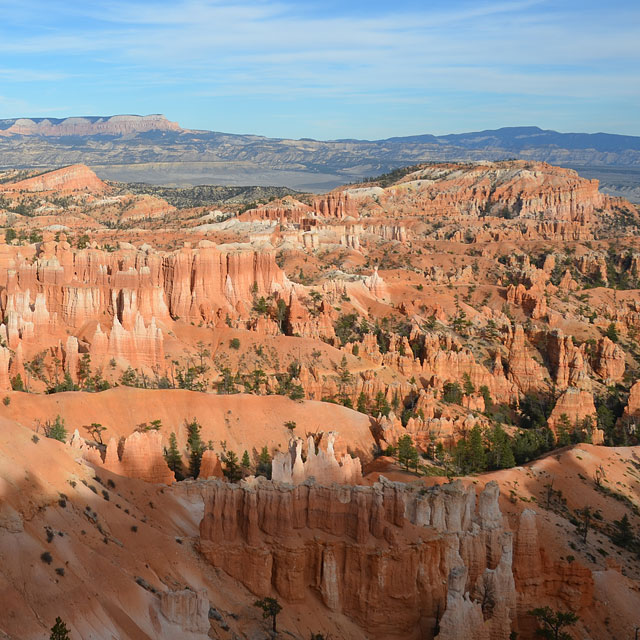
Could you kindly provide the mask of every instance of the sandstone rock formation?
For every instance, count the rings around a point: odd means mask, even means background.
[[[624,352],[620,346],[613,343],[609,338],[605,336],[598,343],[595,357],[594,370],[596,374],[603,378],[606,384],[612,384],[622,379],[625,369],[625,356]]]
[[[211,450],[206,450],[203,454],[201,461],[200,471],[198,479],[207,479],[213,477],[223,478],[223,473],[222,466],[219,458],[215,452]]]
[[[168,467],[163,454],[162,435],[156,431],[134,432],[119,444],[115,438],[111,438],[106,447],[103,460],[98,448],[86,445],[76,429],[69,446],[78,451],[82,457],[93,464],[104,468],[116,474],[153,483],[170,484],[176,480],[173,473]]]
[[[548,422],[549,426],[552,430],[556,430],[561,417],[565,415],[568,419],[571,428],[582,424],[586,417],[591,419],[592,427],[595,427],[597,416],[593,396],[590,392],[572,387],[568,387],[558,399],[549,418]],[[601,437],[601,434],[598,434],[595,441]]]
[[[481,495],[476,509],[474,489],[464,490],[459,483],[420,490],[382,480],[372,487],[319,486],[309,480],[294,488],[258,478],[239,486],[215,482],[207,486],[205,497],[205,516],[200,526],[200,550],[208,561],[239,580],[257,596],[269,595],[273,589],[285,602],[301,602],[309,591],[314,592],[331,611],[347,613],[376,638],[390,632],[416,638],[420,627],[433,629],[440,610],[440,638],[455,638],[471,619],[479,624],[468,632],[472,638],[507,637],[516,618],[516,596],[512,567],[511,534],[505,531],[497,502],[498,486],[490,483]],[[492,614],[484,621],[481,605],[469,595],[484,578],[495,582],[500,594]]]
[[[177,624],[186,631],[198,633],[206,633],[211,629],[208,617],[209,611],[209,602],[206,590],[194,591],[185,589],[178,591],[164,591],[160,593],[160,609],[163,615],[171,622]]]
[[[306,452],[306,458],[303,462],[302,455],[303,441],[299,438],[292,439],[288,452],[278,453],[274,456],[272,463],[272,477],[274,481],[297,485],[310,478],[314,478],[319,484],[330,484],[334,482],[341,484],[358,484],[362,476],[361,461],[357,458],[353,458],[347,454],[342,456],[339,462],[335,457],[334,447],[337,432],[328,432],[327,437],[326,451],[320,450],[316,451],[316,446],[313,436],[308,436]]]
[[[93,171],[84,165],[72,165],[17,182],[0,185],[0,192],[53,192],[64,194],[80,191],[85,191],[93,193],[102,193],[109,190],[107,186]]]

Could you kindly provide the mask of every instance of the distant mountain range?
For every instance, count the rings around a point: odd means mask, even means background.
[[[284,186],[299,190],[320,191],[406,165],[429,161],[474,161],[516,158],[545,161],[553,164],[575,168],[584,176],[600,178],[604,190],[640,202],[640,137],[610,134],[561,133],[536,127],[512,127],[476,132],[438,136],[428,134],[375,140],[342,139],[329,141],[283,139],[184,129],[159,114],[147,116],[124,115],[63,118],[25,118],[0,120],[0,168],[52,167],[81,162],[90,165],[102,178],[130,182],[146,182],[173,186],[202,184]]]

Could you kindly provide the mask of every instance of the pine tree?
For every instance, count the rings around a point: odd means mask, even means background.
[[[487,385],[482,385],[479,390],[483,397],[485,406],[485,412],[490,411],[493,405],[493,403],[489,389]]]
[[[271,457],[268,450],[268,447],[265,445],[261,450],[258,458],[258,462],[256,470],[256,475],[261,475],[266,477],[269,479],[271,478],[272,468]]]
[[[352,375],[348,368],[348,361],[346,355],[343,355],[338,371],[339,375],[340,382],[343,386],[349,384],[352,380]]]
[[[444,402],[456,404],[461,404],[462,400],[462,388],[458,382],[446,382],[443,387],[443,392],[442,398]]]
[[[375,396],[375,400],[374,411],[375,415],[381,414],[388,417],[390,412],[391,408],[383,392],[379,391]]]
[[[475,391],[475,387],[472,382],[468,373],[464,373],[463,376],[463,387],[465,395],[472,395]]]
[[[606,330],[605,334],[612,342],[617,343],[619,340],[619,335],[615,323],[611,322],[608,326]]]
[[[405,434],[398,439],[398,458],[400,463],[405,465],[406,470],[408,470],[410,465],[417,469],[418,457],[417,449],[413,444],[412,438],[409,434]]]
[[[509,437],[500,425],[496,425],[491,432],[490,437],[491,450],[490,451],[490,467],[497,469],[512,468],[515,464],[515,460]]]
[[[580,619],[572,612],[553,611],[547,606],[541,608],[537,608],[527,612],[529,615],[533,616],[537,619],[539,627],[536,631],[537,636],[551,640],[571,640],[571,636],[562,629],[573,625]]]
[[[251,464],[249,455],[247,450],[245,450],[242,457],[241,461],[241,465],[244,470],[246,471],[250,469]]]
[[[470,471],[479,472],[486,469],[486,458],[483,440],[482,432],[479,425],[475,425],[470,432],[468,449],[469,465]]]
[[[263,609],[263,618],[272,618],[272,628],[275,633],[277,630],[276,623],[277,615],[281,612],[282,608],[277,599],[269,597],[265,597],[264,599],[255,601],[254,606]]]
[[[357,400],[357,411],[361,413],[368,414],[368,401],[366,395],[362,391]]]
[[[223,471],[224,476],[232,482],[238,481],[241,477],[240,468],[237,455],[233,450],[228,450],[222,457],[225,467]]]
[[[55,623],[51,629],[50,640],[70,640],[70,631],[60,617],[56,617]]]
[[[168,466],[177,480],[181,480],[184,478],[183,473],[182,457],[178,448],[176,434],[172,432],[169,439],[169,445],[168,449],[165,449],[164,456]]]
[[[25,390],[24,382],[20,373],[19,373],[11,379],[11,384],[12,390],[16,391],[20,391],[24,392]]]
[[[454,456],[456,464],[462,471],[466,471],[470,468],[469,455],[469,445],[468,441],[462,438],[455,444]]]
[[[67,432],[65,428],[65,422],[63,418],[59,415],[57,415],[53,423],[48,422],[45,428],[45,435],[49,438],[55,439],[61,442],[66,442],[67,436]]]
[[[516,463],[509,438],[505,433],[505,437],[503,441],[501,447],[502,449],[501,454],[501,468],[505,469],[514,467]]]
[[[120,380],[120,384],[124,386],[131,386],[133,387],[137,385],[137,376],[135,371],[129,366],[126,371],[122,373]]]
[[[191,477],[196,478],[199,476],[201,462],[205,447],[200,434],[201,427],[195,418],[191,422],[186,424],[188,434],[187,441],[187,445],[189,452],[189,473]]]
[[[571,424],[567,414],[562,413],[557,425],[557,443],[559,447],[567,446],[571,444],[571,439],[570,434]]]
[[[613,522],[617,529],[611,538],[616,545],[623,547],[628,547],[633,543],[634,539],[633,530],[627,514],[624,514],[622,518]]]

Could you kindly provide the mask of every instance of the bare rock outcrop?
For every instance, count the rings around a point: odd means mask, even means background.
[[[515,538],[514,551],[514,574],[518,599],[519,610],[524,613],[528,609],[551,598],[570,611],[577,611],[590,605],[593,601],[594,583],[591,571],[577,562],[553,561],[549,558],[539,537],[535,510],[527,509],[521,513]]]
[[[597,415],[592,392],[572,387],[568,387],[558,399],[554,407],[548,420],[548,425],[555,432],[563,415],[567,417],[571,431],[576,425],[579,426],[586,418],[590,418],[592,422],[592,426],[595,427]]]
[[[198,477],[198,479],[205,479],[213,477],[223,478],[223,472],[221,462],[218,456],[214,451],[208,449],[204,451],[201,461],[200,470]]]
[[[546,369],[537,361],[533,357],[526,343],[524,330],[521,325],[517,325],[509,343],[508,366],[508,379],[518,386],[521,392],[526,392],[538,388],[546,376]]]
[[[44,173],[35,177],[25,179],[17,182],[0,185],[0,192],[45,192],[54,191],[58,193],[69,193],[79,191],[85,191],[93,193],[102,193],[108,190],[108,186],[87,166],[78,164]]]
[[[158,431],[134,432],[119,444],[114,437],[107,444],[103,460],[97,448],[88,446],[81,439],[76,431],[69,446],[75,447],[86,460],[116,474],[142,480],[153,483],[172,484],[176,478],[164,459],[162,441],[162,436]]]
[[[160,593],[160,610],[167,620],[180,626],[183,630],[198,633],[208,633],[210,626],[208,615],[210,605],[206,590],[194,591],[187,589],[176,591],[165,591]]]
[[[620,381],[624,375],[625,367],[625,354],[623,349],[618,345],[613,343],[606,335],[599,340],[597,344],[593,367],[596,374],[604,380],[606,384],[611,384]]]
[[[426,489],[381,480],[372,487],[344,486],[320,486],[309,480],[295,487],[258,478],[232,485],[213,480],[205,489],[205,514],[200,526],[200,549],[207,560],[241,582],[259,597],[275,593],[286,602],[301,602],[313,591],[330,610],[347,614],[365,628],[371,637],[384,637],[385,633],[405,633],[407,638],[417,638],[421,627],[433,629],[440,610],[442,638],[454,638],[466,619],[480,621],[477,638],[507,638],[516,616],[516,597],[511,566],[511,535],[503,528],[496,483],[489,483],[476,506],[476,492],[457,483]],[[492,576],[500,590],[500,602],[486,622],[469,595],[486,575]]]
[[[274,481],[297,485],[312,477],[321,484],[329,484],[335,482],[341,484],[356,484],[362,479],[362,471],[360,459],[346,454],[337,460],[334,450],[334,444],[337,432],[328,432],[327,437],[326,451],[316,449],[316,445],[312,436],[308,437],[306,453],[306,458],[303,462],[302,455],[303,441],[299,438],[292,439],[289,451],[275,454],[272,463],[272,477]]]

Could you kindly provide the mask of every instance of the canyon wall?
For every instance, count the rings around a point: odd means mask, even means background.
[[[181,318],[188,321],[217,323],[247,312],[255,295],[265,296],[291,287],[284,273],[275,263],[275,253],[267,251],[220,252],[213,243],[202,240],[196,248],[188,245],[176,251],[163,253],[153,251],[147,244],[138,249],[127,243],[121,243],[118,251],[108,252],[94,247],[73,251],[63,235],[55,242],[50,234],[45,234],[45,240],[37,246],[15,247],[0,243],[0,306],[5,322],[0,325],[0,336],[13,354],[0,357],[0,384],[7,390],[9,377],[21,372],[20,352],[24,348],[54,348],[74,380],[80,353],[90,353],[94,367],[104,366],[113,359],[120,365],[162,371],[165,365],[163,339],[172,320]],[[67,333],[73,331],[77,341],[70,344]]]
[[[512,568],[512,535],[504,528],[498,504],[498,485],[489,483],[476,502],[475,489],[464,489],[459,482],[427,490],[382,480],[371,487],[341,486],[319,486],[309,479],[295,488],[259,478],[233,485],[211,480],[204,490],[205,514],[200,526],[200,549],[207,560],[241,582],[257,596],[276,594],[286,602],[300,602],[318,596],[329,610],[346,614],[366,630],[368,637],[432,637],[440,626],[440,638],[466,637],[473,638],[507,638],[516,616],[516,594]],[[487,581],[501,594],[489,616],[469,594]],[[464,628],[470,618],[477,623],[472,629]]]

